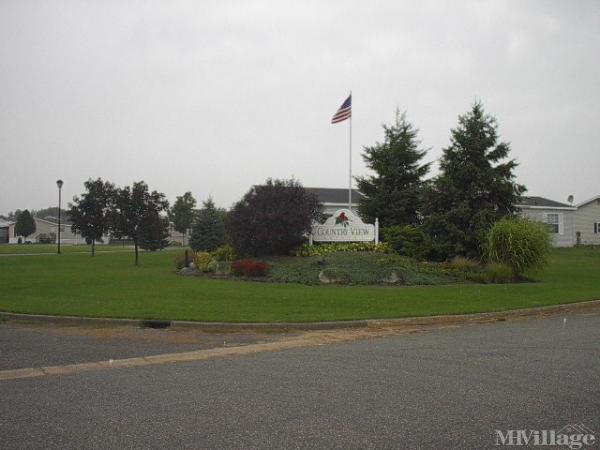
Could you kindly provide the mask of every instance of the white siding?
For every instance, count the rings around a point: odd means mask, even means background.
[[[566,209],[542,208],[533,208],[521,207],[521,212],[522,216],[540,222],[547,223],[548,218],[548,214],[557,214],[559,219],[559,233],[552,233],[553,245],[556,247],[569,247],[574,246],[575,242],[574,238],[575,234],[574,225],[574,221],[575,211]]]
[[[594,233],[594,223],[600,222],[600,198],[597,198],[587,203],[580,205],[575,215],[575,232],[581,232],[581,244],[586,245],[600,245],[600,230],[596,233]]]
[[[321,212],[327,215],[333,215],[337,210],[341,209],[348,208],[348,203],[331,203],[325,202],[321,204]],[[353,213],[358,214],[358,209],[359,203],[353,203],[350,208]]]

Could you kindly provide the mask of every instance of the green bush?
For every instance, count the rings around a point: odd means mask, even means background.
[[[217,275],[225,276],[226,275],[230,275],[231,271],[231,262],[227,261],[214,261],[215,265],[215,268],[214,273]]]
[[[542,224],[523,218],[501,219],[493,226],[488,235],[488,257],[491,262],[500,262],[510,266],[515,275],[520,276],[528,270],[538,269],[546,265],[551,249],[551,238],[547,228]]]
[[[221,246],[214,250],[211,254],[215,261],[221,262],[225,261],[226,262],[230,262],[236,259],[236,254],[234,248],[230,245],[225,244]]]
[[[396,225],[387,227],[382,229],[382,233],[383,241],[393,248],[399,254],[422,260],[429,252],[430,248],[428,241],[425,235],[419,228],[410,225],[402,226]]]
[[[212,264],[214,260],[210,253],[206,252],[197,252],[194,256],[194,262],[197,268],[203,272],[207,273],[212,271],[216,267]]]
[[[376,244],[372,242],[354,242],[352,243],[327,243],[310,246],[309,244],[304,244],[293,251],[294,256],[302,256],[306,257],[313,256],[323,256],[335,253],[344,252],[365,252],[388,253],[394,253],[393,249],[388,244],[384,243]]]
[[[512,268],[508,265],[503,263],[495,262],[490,262],[485,267],[484,277],[483,281],[490,283],[511,283],[514,279],[514,273]]]

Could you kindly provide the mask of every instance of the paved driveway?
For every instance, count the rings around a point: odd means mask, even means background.
[[[583,424],[600,436],[600,314],[581,314],[564,317],[471,325],[450,329],[429,330],[423,333],[357,340],[350,342],[202,361],[78,373],[69,375],[0,381],[0,448],[112,449],[121,448],[340,448],[424,448],[497,449],[495,429],[558,430],[568,424]]]

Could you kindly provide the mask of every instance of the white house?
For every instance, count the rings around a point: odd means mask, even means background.
[[[521,203],[515,206],[519,209],[522,216],[530,219],[548,224],[553,236],[553,245],[556,247],[571,247],[575,245],[575,217],[577,209],[576,207],[541,197],[523,197]]]
[[[578,204],[576,213],[575,214],[575,241],[577,244],[588,245],[600,245],[600,194],[594,197]]]
[[[0,219],[0,244],[5,243],[9,243],[10,230],[10,226],[14,223],[13,222]]]
[[[331,188],[307,187],[304,189],[308,192],[316,195],[319,202],[322,207],[322,212],[327,215],[331,215],[336,211],[343,208],[348,208],[348,200],[349,194],[348,189],[340,188]],[[360,200],[363,196],[358,190],[352,189],[350,209],[357,214]]]
[[[39,243],[55,243],[58,235],[58,218],[50,217],[41,218],[33,216],[36,226],[36,230],[32,235],[25,237],[17,235],[15,231],[16,222],[11,222],[8,228],[8,242],[12,244],[28,242]],[[61,244],[86,244],[85,239],[78,233],[73,233],[71,229],[71,223],[67,222],[61,221],[60,229],[61,239]],[[103,243],[109,243],[109,236],[103,237]],[[96,243],[101,245],[101,242]]]

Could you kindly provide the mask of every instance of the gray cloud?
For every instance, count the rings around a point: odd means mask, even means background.
[[[359,149],[382,138],[381,123],[391,121],[398,106],[420,130],[424,147],[432,148],[427,159],[436,160],[448,143],[449,131],[474,100],[479,98],[499,122],[501,138],[512,144],[512,156],[519,160],[518,180],[528,186],[530,193],[565,201],[568,194],[574,194],[577,202],[600,192],[596,169],[599,165],[600,69],[600,5],[596,2],[505,1],[423,2],[50,2],[6,1],[0,3],[0,156],[0,213],[19,208],[40,208],[55,203],[57,178],[65,179],[65,199],[81,192],[84,179],[100,176],[122,185],[142,178],[172,199],[189,189],[200,199],[212,194],[218,204],[227,207],[252,185],[270,177],[296,177],[308,186],[347,186],[347,124],[329,125],[330,118],[351,88],[354,94],[353,125],[355,175],[365,173]]]

